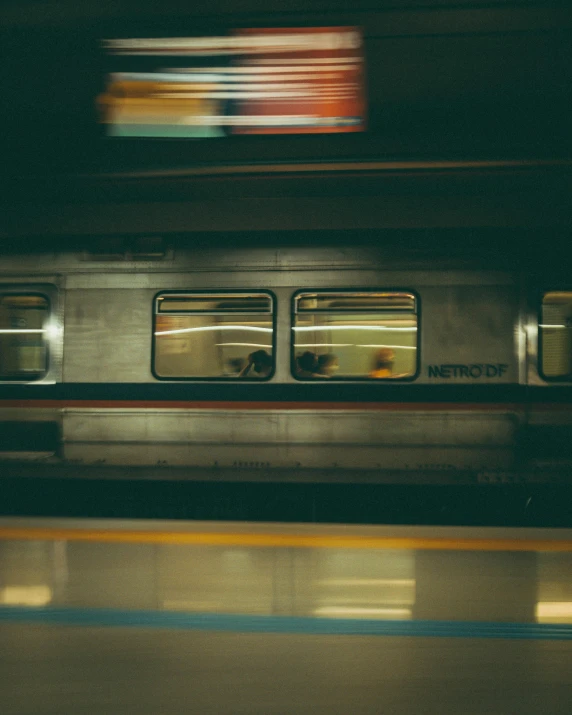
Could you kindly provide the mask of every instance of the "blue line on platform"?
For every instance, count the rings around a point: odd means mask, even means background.
[[[572,624],[554,624],[420,620],[398,621],[317,618],[307,617],[267,616],[224,614],[187,613],[183,612],[86,608],[54,607],[36,608],[4,606],[0,608],[0,622],[29,622],[49,624],[79,626],[137,627],[263,633],[279,633],[329,635],[346,635],[471,638],[525,639],[548,640],[572,640]]]

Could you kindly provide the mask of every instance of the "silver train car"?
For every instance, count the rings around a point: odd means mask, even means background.
[[[414,261],[405,248],[385,254],[378,246],[331,247],[197,246],[183,243],[159,250],[143,244],[127,255],[87,253],[74,247],[41,255],[5,253],[0,264],[0,469],[5,476],[18,474],[236,480],[452,484],[570,480],[572,460],[572,286],[512,270],[495,270],[452,259]]]

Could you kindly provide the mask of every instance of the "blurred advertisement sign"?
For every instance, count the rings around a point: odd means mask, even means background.
[[[119,136],[208,138],[233,134],[288,134],[357,132],[365,129],[365,110],[363,44],[360,30],[351,27],[292,29],[242,29],[228,36],[217,37],[112,39],[104,41],[104,48],[113,60],[113,71],[107,75],[106,90],[97,98],[101,121],[107,124],[109,135]]]

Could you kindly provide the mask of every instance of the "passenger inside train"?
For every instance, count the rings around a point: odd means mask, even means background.
[[[306,351],[297,357],[295,363],[295,371],[296,377],[305,378],[318,378],[327,377],[327,375],[321,374],[319,371],[319,362],[318,357],[314,352]]]
[[[326,353],[318,356],[318,366],[317,373],[325,377],[333,377],[339,369],[339,364],[338,357],[331,353]]]
[[[374,358],[373,367],[369,374],[369,378],[387,378],[392,377],[393,367],[395,359],[395,355],[393,350],[389,348],[382,348],[376,352]]]
[[[243,358],[232,358],[227,361],[225,373],[225,377],[239,377],[242,371],[246,368],[247,364],[247,360]]]
[[[266,351],[261,349],[249,354],[247,364],[238,375],[241,377],[258,377],[263,378],[269,376],[272,370],[272,358]]]

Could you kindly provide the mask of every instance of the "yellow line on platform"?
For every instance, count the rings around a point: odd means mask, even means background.
[[[567,552],[572,551],[572,541],[560,540],[540,540],[476,538],[458,538],[381,537],[330,535],[288,534],[191,532],[163,532],[31,528],[2,528],[0,532],[0,540],[80,541],[106,543],[147,543],[210,546],[229,546],[309,548],[440,550],[493,551],[554,551]]]

